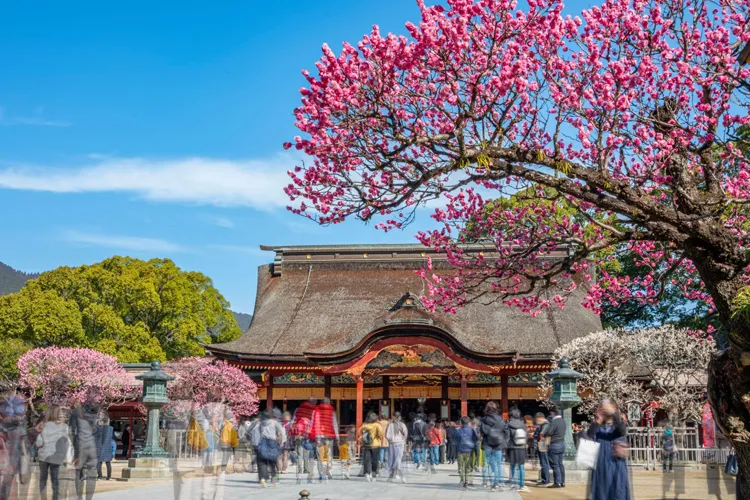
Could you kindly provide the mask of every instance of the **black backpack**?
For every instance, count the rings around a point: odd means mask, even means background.
[[[425,431],[426,425],[423,420],[415,420],[412,425],[412,442],[419,444],[424,443],[426,440]]]
[[[494,425],[489,430],[485,437],[486,444],[494,448],[505,444],[505,436],[501,427],[502,426]]]

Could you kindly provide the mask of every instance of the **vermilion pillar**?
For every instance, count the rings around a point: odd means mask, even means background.
[[[509,405],[508,400],[508,375],[501,375],[501,405],[503,417],[506,421],[508,418],[508,410],[509,412],[508,405]]]
[[[363,382],[363,378],[359,376],[356,383],[356,427],[358,431],[363,423],[363,391],[364,387]]]
[[[461,388],[460,392],[461,400],[461,416],[468,416],[468,393],[467,380],[465,375],[461,375]]]
[[[266,396],[266,409],[271,410],[273,407],[273,374],[269,371],[267,373]]]

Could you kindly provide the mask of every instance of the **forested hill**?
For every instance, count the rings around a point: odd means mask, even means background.
[[[37,273],[26,273],[14,269],[0,261],[0,296],[18,292],[28,280],[37,278],[40,275]],[[249,327],[253,315],[245,313],[232,312],[242,333]]]
[[[18,271],[7,265],[1,262],[0,263],[0,295],[5,295],[18,292],[28,280],[37,278],[40,274],[30,273],[26,273]]]
[[[249,326],[252,319],[252,314],[233,312],[234,316],[240,329],[244,333]]]

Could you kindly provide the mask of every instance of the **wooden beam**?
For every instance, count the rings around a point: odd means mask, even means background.
[[[390,376],[386,375],[383,375],[382,378],[383,382],[382,389],[383,392],[382,399],[386,400],[390,399],[389,391],[390,385]]]
[[[460,393],[461,399],[461,416],[468,416],[468,393],[467,380],[465,375],[461,375],[461,389]]]
[[[441,377],[441,399],[444,400],[448,401],[449,399],[449,377],[445,375]]]
[[[325,375],[324,378],[324,397],[331,399],[331,386],[332,376],[330,375]]]
[[[356,427],[358,431],[363,423],[363,396],[364,382],[362,376],[358,376],[356,384]]]
[[[508,405],[508,375],[501,375],[501,406],[503,418],[506,420],[508,419],[508,410],[509,412]]]
[[[266,409],[269,410],[273,408],[273,374],[269,371],[267,375],[266,396]]]

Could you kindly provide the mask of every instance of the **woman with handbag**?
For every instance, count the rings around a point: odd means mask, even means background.
[[[596,460],[596,468],[592,471],[590,485],[589,500],[631,500],[631,491],[627,465],[627,456],[629,451],[626,439],[627,427],[614,404],[605,398],[598,409],[597,415],[588,432],[588,437],[599,444],[598,456]]]
[[[64,416],[59,406],[53,405],[46,410],[44,421],[37,425],[36,430],[39,434],[36,438],[35,445],[38,450],[39,468],[39,487],[41,500],[46,500],[47,496],[46,491],[48,476],[51,480],[52,500],[59,500],[59,472],[61,464],[73,462],[73,448],[71,443],[69,426],[65,423]]]

